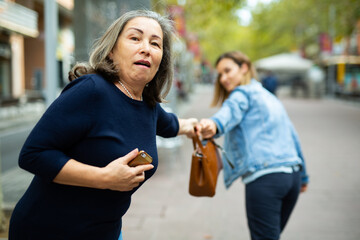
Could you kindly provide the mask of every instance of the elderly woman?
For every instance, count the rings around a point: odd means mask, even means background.
[[[179,119],[173,114],[165,112],[159,104],[170,89],[172,80],[171,41],[172,28],[170,20],[150,11],[133,11],[125,14],[115,21],[95,44],[88,64],[78,64],[69,74],[70,83],[44,114],[27,139],[20,153],[19,166],[35,175],[28,189],[15,208],[10,223],[9,239],[77,239],[115,240],[121,233],[122,217],[130,206],[131,196],[144,182],[154,174],[158,164],[156,144],[156,135],[164,137],[173,137],[179,134],[185,134],[190,137],[194,135],[194,127],[197,119]],[[153,159],[152,164],[129,167],[128,163],[135,158],[139,150],[145,150]]]

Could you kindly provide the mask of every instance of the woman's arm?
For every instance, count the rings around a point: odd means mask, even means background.
[[[144,172],[153,168],[153,164],[142,165],[135,167],[129,167],[128,164],[131,160],[135,158],[138,152],[137,148],[126,155],[115,160],[110,163],[105,167],[102,168],[84,164],[73,159],[69,160],[60,171],[53,181],[56,183],[68,185],[102,189],[108,189],[118,191],[129,191],[136,187],[145,180],[145,176]]]
[[[239,125],[243,118],[245,113],[249,108],[249,100],[246,94],[243,90],[239,89],[235,89],[230,95],[224,102],[219,110],[210,118],[201,120],[200,126],[203,128],[201,132],[204,138],[217,137],[221,136],[225,133],[230,131],[234,128]]]
[[[194,137],[196,134],[195,130],[195,126],[198,124],[198,120],[196,118],[182,119],[179,118],[178,120],[179,122],[179,128],[178,135],[185,135],[190,138]]]
[[[195,132],[194,128],[198,122],[197,118],[193,118],[183,119],[179,118],[173,113],[165,111],[160,105],[161,104],[157,104],[158,117],[157,124],[157,130],[156,134],[162,137],[168,138],[169,137],[174,137],[178,135],[185,135],[190,138],[194,136],[195,136]]]
[[[69,84],[58,98],[51,104],[31,132],[25,142],[19,156],[19,166],[28,171],[49,181],[53,181],[56,176],[72,157],[66,154],[72,148],[91,131],[92,125],[94,103],[98,102],[94,90],[94,82],[90,79],[75,80]]]
[[[227,100],[223,103],[221,107],[211,118],[207,119],[202,119],[199,124],[197,128],[201,129],[201,134],[203,138],[217,137],[229,131],[235,127],[241,122],[245,112],[248,110],[249,106],[248,98],[246,96],[241,90],[238,89],[233,91]]]

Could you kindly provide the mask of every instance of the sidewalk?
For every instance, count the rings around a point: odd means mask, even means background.
[[[6,107],[0,107],[0,135],[7,131],[14,128],[23,126],[27,124],[32,124],[37,121],[45,110],[45,103],[40,101],[39,102],[25,103],[25,104]]]
[[[43,113],[45,109],[45,103],[40,101],[38,102],[34,102],[0,108],[0,136],[3,137],[16,131],[22,128],[31,127],[36,123]],[[19,168],[15,168],[1,173],[1,179],[3,198],[3,209],[8,212],[12,210],[17,202],[23,194],[32,179],[33,175]],[[0,141],[0,151],[2,146]]]

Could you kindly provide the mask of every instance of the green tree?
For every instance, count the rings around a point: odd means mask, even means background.
[[[310,57],[316,58],[318,52],[318,38],[320,33],[327,33],[335,39],[340,37],[349,36],[353,30],[360,15],[360,2],[353,0],[345,0],[341,1],[331,0],[321,0],[323,1],[309,0],[296,1],[288,0],[282,0],[280,1],[275,1],[268,5],[259,4],[253,12],[253,20],[250,26],[252,33],[253,47],[257,49],[255,55],[259,58],[285,51],[289,51],[297,49],[304,49]]]
[[[274,0],[268,4],[259,3],[252,11],[252,23],[248,26],[241,26],[236,12],[246,5],[246,0],[226,0],[222,1],[210,0],[182,0],[185,13],[187,30],[197,34],[203,54],[213,63],[219,54],[225,51],[234,50],[241,50],[254,60],[283,52],[287,52],[300,49],[305,50],[309,57],[316,58],[319,52],[318,41],[319,33],[327,33],[335,39],[348,36],[352,33],[357,22],[360,18],[360,1],[356,0],[304,0],[300,1],[288,0]],[[163,0],[167,5],[178,4],[178,0]]]
[[[236,10],[243,6],[245,0],[227,0],[223,1],[209,0],[187,0],[183,6],[185,11],[187,31],[194,33],[197,35],[201,48],[203,54],[207,59],[213,63],[218,55],[225,51],[236,49],[240,45],[246,44],[247,41],[243,38],[238,37],[247,33],[248,29],[241,27],[238,23],[238,18],[236,15]],[[177,4],[178,1],[174,0],[168,0],[167,5]]]

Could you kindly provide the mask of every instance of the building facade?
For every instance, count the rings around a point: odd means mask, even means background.
[[[47,81],[56,81],[56,87],[59,91],[68,83],[67,76],[68,72],[74,63],[78,61],[87,61],[88,53],[93,42],[104,32],[111,22],[127,11],[135,9],[151,9],[150,0],[27,0],[0,0],[0,107],[17,104],[20,102],[45,100]],[[46,79],[45,70],[45,1],[56,1],[57,5],[58,22],[56,55],[57,73],[51,75],[54,79]]]

